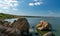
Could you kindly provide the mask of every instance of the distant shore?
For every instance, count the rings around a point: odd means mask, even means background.
[[[57,18],[53,16],[24,16],[20,15],[22,16],[18,15],[14,15],[8,14],[0,13],[0,19],[6,19],[17,18],[27,18],[25,17],[30,18]]]

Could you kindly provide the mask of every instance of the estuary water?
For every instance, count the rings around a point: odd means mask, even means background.
[[[55,35],[56,36],[60,36],[60,18],[27,18],[28,21],[30,25],[30,28],[32,28],[33,25],[35,27],[41,20],[45,20],[49,22],[52,26],[53,30],[53,32]],[[14,22],[13,21],[17,19],[6,19],[6,21]],[[31,29],[31,30],[32,30],[33,29]]]

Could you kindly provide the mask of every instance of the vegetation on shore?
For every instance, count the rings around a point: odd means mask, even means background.
[[[0,19],[8,19],[15,18],[19,17],[19,16],[7,14],[0,13]]]

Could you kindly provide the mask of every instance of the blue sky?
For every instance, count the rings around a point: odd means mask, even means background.
[[[17,15],[22,15],[35,16],[59,16],[60,18],[60,0],[0,0],[0,13],[4,13]]]

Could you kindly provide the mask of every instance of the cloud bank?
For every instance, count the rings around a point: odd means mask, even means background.
[[[16,9],[18,5],[18,1],[16,0],[0,0],[0,9],[5,10],[16,10]]]

